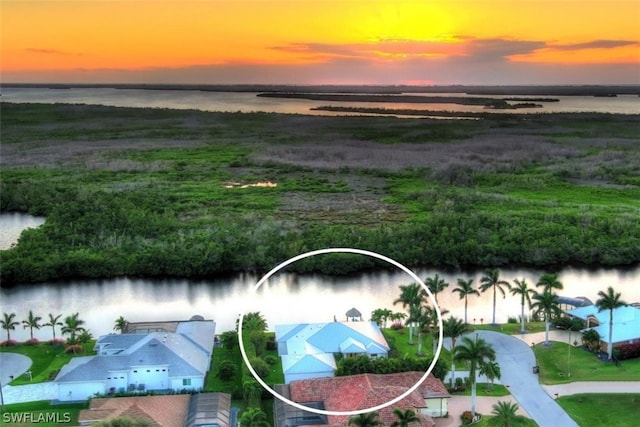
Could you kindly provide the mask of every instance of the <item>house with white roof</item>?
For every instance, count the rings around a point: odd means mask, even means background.
[[[624,344],[632,344],[640,342],[640,308],[635,306],[630,305],[617,308],[613,310],[613,336],[612,342],[614,347]],[[580,307],[568,312],[569,315],[582,319],[586,324],[586,329],[593,329],[597,331],[600,337],[602,350],[606,352],[607,344],[609,341],[609,326],[610,314],[609,310],[598,311],[598,307],[594,305]]]
[[[275,332],[278,352],[281,357],[286,384],[294,380],[327,377],[332,377],[336,368],[335,354],[340,354],[344,357],[366,354],[371,357],[386,357],[390,349],[376,322],[330,322],[328,323],[310,323],[279,325],[275,326]]]
[[[214,344],[215,324],[212,320],[190,320],[186,321],[173,322],[173,332],[162,330],[146,333],[109,334],[99,338],[94,348],[98,355],[74,358],[60,370],[55,380],[58,387],[58,400],[63,401],[86,400],[96,394],[113,394],[118,392],[156,390],[162,391],[181,390],[199,390],[203,388],[206,374],[209,368]]]

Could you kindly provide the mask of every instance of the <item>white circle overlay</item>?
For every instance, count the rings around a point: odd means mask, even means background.
[[[333,253],[345,253],[358,254],[373,257],[388,262],[406,273],[426,291],[432,304],[436,311],[439,329],[437,350],[431,363],[424,375],[410,388],[402,394],[387,402],[370,408],[348,411],[331,411],[308,407],[299,403],[292,401],[276,392],[259,377],[249,362],[243,343],[242,329],[244,313],[239,313],[238,331],[239,344],[243,360],[251,373],[258,383],[275,397],[285,403],[302,410],[322,415],[339,416],[352,416],[380,410],[394,404],[407,397],[416,390],[432,371],[440,355],[443,342],[443,328],[441,312],[431,292],[422,280],[412,271],[398,262],[381,254],[365,250],[353,248],[325,248],[304,253],[291,258],[283,262],[264,275],[255,285],[253,291],[257,291],[270,277],[283,268],[297,261],[317,255]]]

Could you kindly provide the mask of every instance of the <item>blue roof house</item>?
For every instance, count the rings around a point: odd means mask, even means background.
[[[201,390],[204,385],[204,379],[210,365],[215,333],[215,323],[211,320],[178,322],[174,333],[161,331],[146,333],[110,334],[99,338],[94,348],[98,355],[74,358],[60,370],[55,380],[58,387],[58,401],[72,401],[85,400],[96,394],[107,394],[126,391],[167,390]]]
[[[617,308],[613,310],[613,334],[612,341],[614,349],[617,345],[626,344],[633,344],[640,341],[640,308],[630,305]],[[609,310],[598,311],[596,305],[581,307],[567,312],[572,316],[577,317],[583,320],[587,323],[587,329],[593,329],[597,331],[600,336],[602,350],[606,351],[606,346],[610,339],[609,334]]]
[[[281,357],[286,384],[295,380],[326,377],[332,377],[336,368],[334,354],[339,353],[346,357],[364,354],[374,357],[386,357],[390,349],[376,322],[330,322],[328,323],[312,323],[277,325],[275,329],[278,352]]]

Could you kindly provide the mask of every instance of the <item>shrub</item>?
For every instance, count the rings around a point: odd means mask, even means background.
[[[237,373],[237,367],[231,360],[225,360],[220,363],[219,368],[217,375],[220,379],[224,381],[228,381],[234,378]]]
[[[82,345],[78,344],[74,344],[66,347],[65,352],[66,353],[72,353],[77,354],[75,353],[80,353],[84,350],[83,349]]]
[[[270,351],[274,351],[277,350],[277,343],[275,340],[275,336],[271,335],[268,338],[266,345],[266,350]]]
[[[34,339],[30,339],[24,342],[25,345],[31,346],[35,346],[39,344],[39,340],[36,338],[32,338]]]
[[[17,341],[13,340],[10,340],[6,341],[2,341],[4,342],[0,343],[0,346],[5,347],[16,346],[18,345]]]
[[[514,324],[518,323],[518,319],[516,317],[510,316],[508,318],[508,322],[506,322],[510,324]]]
[[[465,425],[470,424],[473,420],[473,416],[471,411],[464,411],[461,415],[461,419],[463,424]]]
[[[404,328],[404,325],[400,322],[395,322],[391,324],[390,329],[395,330],[400,330]]]
[[[618,360],[625,360],[640,357],[640,342],[630,344],[624,344],[617,346],[613,351],[618,350]]]
[[[64,345],[65,342],[64,339],[58,338],[54,339],[52,339],[48,341],[48,344],[52,346],[58,347],[62,345]]]
[[[278,361],[276,356],[272,355],[268,355],[264,357],[264,361],[268,363],[270,365],[275,365],[277,362]]]
[[[268,364],[261,358],[258,357],[254,358],[249,360],[249,361],[252,367],[256,373],[260,378],[264,378],[269,375],[270,371],[270,368]]]
[[[226,331],[220,335],[220,339],[223,347],[228,349],[231,350],[235,349],[238,345],[238,337],[237,332],[233,331]]]

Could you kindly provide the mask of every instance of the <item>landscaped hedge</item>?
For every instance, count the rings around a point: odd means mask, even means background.
[[[623,344],[615,348],[614,351],[618,350],[618,360],[624,360],[631,359],[640,357],[640,342],[630,344]]]

